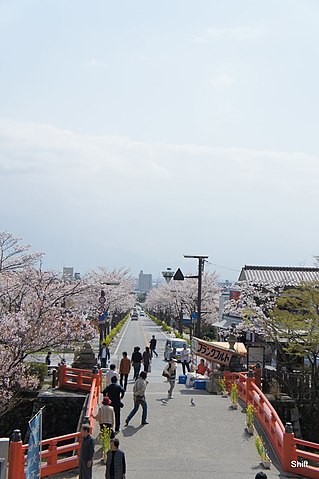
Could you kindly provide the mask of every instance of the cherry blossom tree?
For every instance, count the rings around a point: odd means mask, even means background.
[[[166,283],[157,288],[152,289],[148,294],[145,303],[146,309],[155,311],[164,310],[168,311],[170,316],[177,318],[180,314],[181,310],[186,313],[191,317],[193,313],[197,311],[198,284],[196,279],[189,278],[182,281],[176,281],[172,280],[169,284]],[[202,311],[205,312],[202,317],[202,321],[207,324],[211,324],[217,320],[218,312],[218,304],[220,292],[220,287],[217,281],[218,277],[216,273],[204,273],[202,280]]]
[[[21,245],[22,238],[15,237],[11,233],[5,232],[0,232],[0,273],[7,272],[19,271],[25,268],[30,267],[35,265],[35,263],[41,259],[44,253],[36,252],[29,252],[31,245]]]
[[[100,306],[98,300],[102,290],[105,294],[105,299],[104,308],[110,315],[117,312],[122,313],[127,311],[134,307],[136,299],[136,295],[134,292],[134,282],[129,269],[121,268],[110,270],[105,267],[99,267],[86,275],[84,281],[88,286],[88,288],[82,296],[82,301],[90,311],[91,314],[97,316],[99,311]]]
[[[28,387],[34,387],[37,381],[33,376],[26,361],[29,355],[47,349],[53,349],[75,340],[82,341],[91,339],[96,333],[94,328],[82,313],[81,308],[76,303],[76,298],[85,292],[88,287],[84,282],[64,282],[61,276],[50,271],[44,272],[31,267],[14,271],[5,271],[0,274],[0,323],[1,327],[0,350],[0,415],[15,404],[19,396],[19,390]],[[69,302],[69,307],[65,308],[67,302]]]

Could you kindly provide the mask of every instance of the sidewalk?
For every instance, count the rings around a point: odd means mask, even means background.
[[[176,384],[173,399],[164,404],[161,400],[167,400],[168,385],[161,374],[164,364],[161,353],[159,357],[153,359],[152,368],[146,393],[148,405],[148,425],[141,426],[141,408],[128,426],[124,427],[124,421],[133,406],[132,390],[133,382],[129,381],[128,390],[123,401],[125,405],[121,412],[121,431],[117,436],[120,441],[120,448],[125,451],[127,464],[127,479],[209,479],[254,479],[256,473],[263,469],[254,444],[254,437],[245,433],[245,413],[241,407],[237,410],[229,410],[229,399],[199,390],[189,389],[184,385]],[[105,465],[101,463],[102,451],[98,443],[95,449],[93,479],[105,479]],[[265,471],[269,479],[293,477],[292,475],[279,474],[279,465],[272,456],[273,463],[270,471]],[[58,475],[59,479],[74,478],[79,477],[73,472]],[[147,338],[153,326],[145,320],[140,326],[147,329]],[[130,328],[127,337],[134,335],[134,330]],[[97,437],[100,428],[96,427],[93,435]],[[112,351],[117,351],[117,341],[112,346]],[[195,406],[191,406],[191,398],[194,398]],[[182,367],[178,364],[178,375]],[[157,338],[161,333],[157,329]]]
[[[229,409],[229,400],[220,396],[210,395],[204,391],[189,390],[183,385],[176,384],[174,398],[164,405],[161,400],[167,398],[167,385],[159,374],[147,387],[147,397],[149,412],[148,419],[149,425],[141,427],[141,412],[137,413],[128,427],[124,427],[119,435],[120,446],[126,453],[128,472],[126,476],[130,479],[165,479],[209,478],[224,479],[252,479],[262,467],[254,445],[254,438],[245,433],[245,415],[241,409],[234,411]],[[104,479],[105,466],[95,461],[93,478]],[[134,402],[126,396],[125,406],[122,412],[123,423]],[[278,471],[272,465],[272,470],[267,473],[268,479],[279,477]],[[192,397],[196,405],[191,407],[190,401]]]

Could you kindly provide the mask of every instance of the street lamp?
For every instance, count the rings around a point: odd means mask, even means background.
[[[174,272],[170,269],[172,268],[167,268],[167,270],[162,272],[162,276],[163,276],[167,283],[168,284],[169,284],[171,280],[174,276]]]
[[[202,288],[202,276],[204,268],[204,263],[208,258],[208,256],[204,255],[184,255],[184,258],[193,258],[198,259],[198,275],[193,277],[198,279],[198,288],[197,309],[197,320],[195,328],[195,333],[196,337],[200,338],[201,332],[201,310]]]

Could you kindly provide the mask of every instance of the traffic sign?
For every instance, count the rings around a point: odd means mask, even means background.
[[[180,268],[178,268],[173,277],[173,280],[184,280],[184,276]]]
[[[100,296],[99,301],[100,304],[104,304],[106,302],[106,298],[104,296]]]
[[[105,306],[104,305],[100,305],[98,310],[99,310],[100,313],[104,313],[105,309]]]

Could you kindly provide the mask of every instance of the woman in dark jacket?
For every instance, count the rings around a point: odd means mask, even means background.
[[[140,352],[140,349],[138,346],[134,347],[134,351],[131,358],[131,362],[134,370],[134,375],[133,379],[136,380],[138,379],[141,366],[142,358],[143,360],[142,355]]]
[[[147,374],[149,372],[149,368],[151,359],[151,355],[149,347],[146,347],[144,353],[143,351],[142,359],[143,357],[144,370]]]

